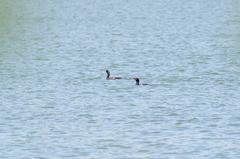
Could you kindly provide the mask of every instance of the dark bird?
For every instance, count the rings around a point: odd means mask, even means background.
[[[138,78],[132,78],[136,81],[136,85],[149,85],[151,84],[141,83],[140,84],[140,79]]]
[[[106,70],[107,75],[106,79],[109,80],[123,79],[120,77],[110,77],[110,71],[108,70]]]

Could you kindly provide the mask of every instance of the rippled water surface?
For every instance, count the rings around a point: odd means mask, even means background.
[[[240,29],[240,0],[234,0],[123,0],[48,0],[44,1],[38,0],[1,0],[0,5],[0,159],[60,159],[64,158],[75,159],[205,159],[235,159],[240,158]],[[107,81],[105,70],[110,69],[113,75],[122,76],[123,80]],[[136,86],[132,77],[138,77],[145,83],[156,84],[151,86]]]

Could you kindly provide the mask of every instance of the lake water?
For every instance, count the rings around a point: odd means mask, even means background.
[[[240,26],[240,0],[235,0],[102,0],[73,0],[69,1],[51,0],[42,1],[38,0],[1,0],[0,5],[0,159],[7,159],[156,159],[240,159]],[[122,80],[106,81],[106,69],[110,70],[113,75],[122,76]],[[143,83],[156,84],[151,86],[136,86],[132,77],[139,77]]]

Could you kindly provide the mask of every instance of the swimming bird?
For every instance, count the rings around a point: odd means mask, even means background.
[[[106,70],[107,75],[106,79],[109,80],[123,79],[121,78],[123,77],[110,77],[110,71],[108,70]]]
[[[140,83],[140,79],[138,78],[132,78],[136,81],[136,85],[150,85],[145,83]]]

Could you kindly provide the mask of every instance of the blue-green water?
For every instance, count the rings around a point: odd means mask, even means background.
[[[42,1],[38,0],[10,0],[1,0],[0,5],[0,159],[60,159],[64,158],[75,159],[155,159],[235,159],[240,158],[240,29],[240,0],[158,0],[154,1],[144,0],[73,0],[69,1],[51,0]],[[115,75],[124,77],[124,80],[110,81],[105,80],[107,68]],[[135,86],[135,81],[130,77],[140,77],[143,82],[157,84],[153,86]]]

